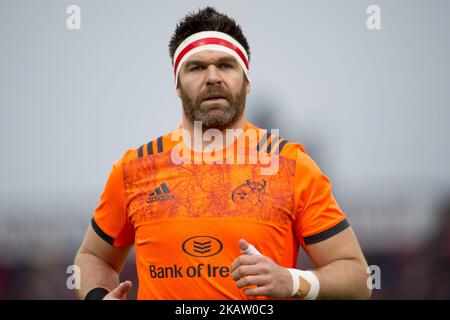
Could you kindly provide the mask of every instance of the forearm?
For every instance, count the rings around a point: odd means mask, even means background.
[[[86,252],[79,252],[75,259],[75,264],[79,266],[81,271],[81,286],[79,290],[77,290],[77,296],[82,300],[90,290],[97,287],[101,287],[110,291],[117,287],[119,283],[119,273],[103,260],[93,254]]]
[[[314,271],[319,280],[320,288],[318,299],[369,299],[371,295],[371,290],[367,285],[368,274],[367,271],[367,263],[353,259],[342,259],[333,262]]]

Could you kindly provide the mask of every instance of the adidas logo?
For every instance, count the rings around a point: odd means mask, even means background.
[[[176,197],[172,194],[171,194],[169,189],[166,184],[167,183],[163,183],[159,186],[161,187],[156,188],[153,192],[149,193],[149,197],[148,197],[146,202],[148,203],[152,203],[156,201],[161,201],[172,200]]]

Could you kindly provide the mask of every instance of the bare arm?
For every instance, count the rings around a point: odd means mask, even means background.
[[[351,227],[349,227],[336,235],[324,241],[304,246],[306,252],[318,269],[314,271],[320,282],[320,286],[319,299],[369,299],[371,295],[371,290],[367,285],[367,280],[369,275],[367,269],[368,267],[356,237]]]
[[[106,289],[111,292],[119,286],[119,275],[131,247],[114,247],[110,245],[97,235],[90,224],[81,246],[77,253],[74,264],[80,266],[81,272],[81,288],[77,291],[77,295],[80,299],[84,299],[87,293],[94,288],[101,287]],[[129,286],[128,291],[131,287],[131,282]]]

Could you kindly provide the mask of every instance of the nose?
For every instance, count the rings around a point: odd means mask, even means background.
[[[209,85],[216,85],[221,83],[222,81],[221,77],[220,76],[218,68],[214,65],[209,65],[207,69],[207,76],[206,83]]]

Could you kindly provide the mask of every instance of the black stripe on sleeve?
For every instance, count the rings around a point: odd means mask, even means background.
[[[257,151],[260,151],[261,149],[264,145],[266,141],[270,138],[271,134],[272,133],[268,130],[266,130],[266,134],[263,135],[257,147]]]
[[[268,153],[270,153],[272,149],[272,146],[276,144],[280,138],[279,136],[275,136],[268,145],[266,151]]]
[[[153,141],[150,141],[147,145],[147,155],[152,155],[153,153]]]
[[[143,145],[139,147],[138,152],[138,158],[144,157],[143,156]]]
[[[107,235],[97,224],[94,219],[93,217],[91,220],[91,224],[94,230],[97,234],[99,236],[108,243],[108,244],[113,245],[115,239]]]
[[[163,145],[162,136],[160,136],[157,140],[157,149],[158,153],[161,153],[163,150]]]
[[[304,237],[305,244],[310,245],[308,244],[313,244],[318,242],[323,241],[339,233],[344,230],[348,227],[350,226],[347,220],[345,219],[336,225],[326,230],[314,235],[306,237]]]
[[[275,152],[276,155],[279,155],[281,152],[283,148],[288,142],[287,140],[282,140],[278,146],[278,147]]]

